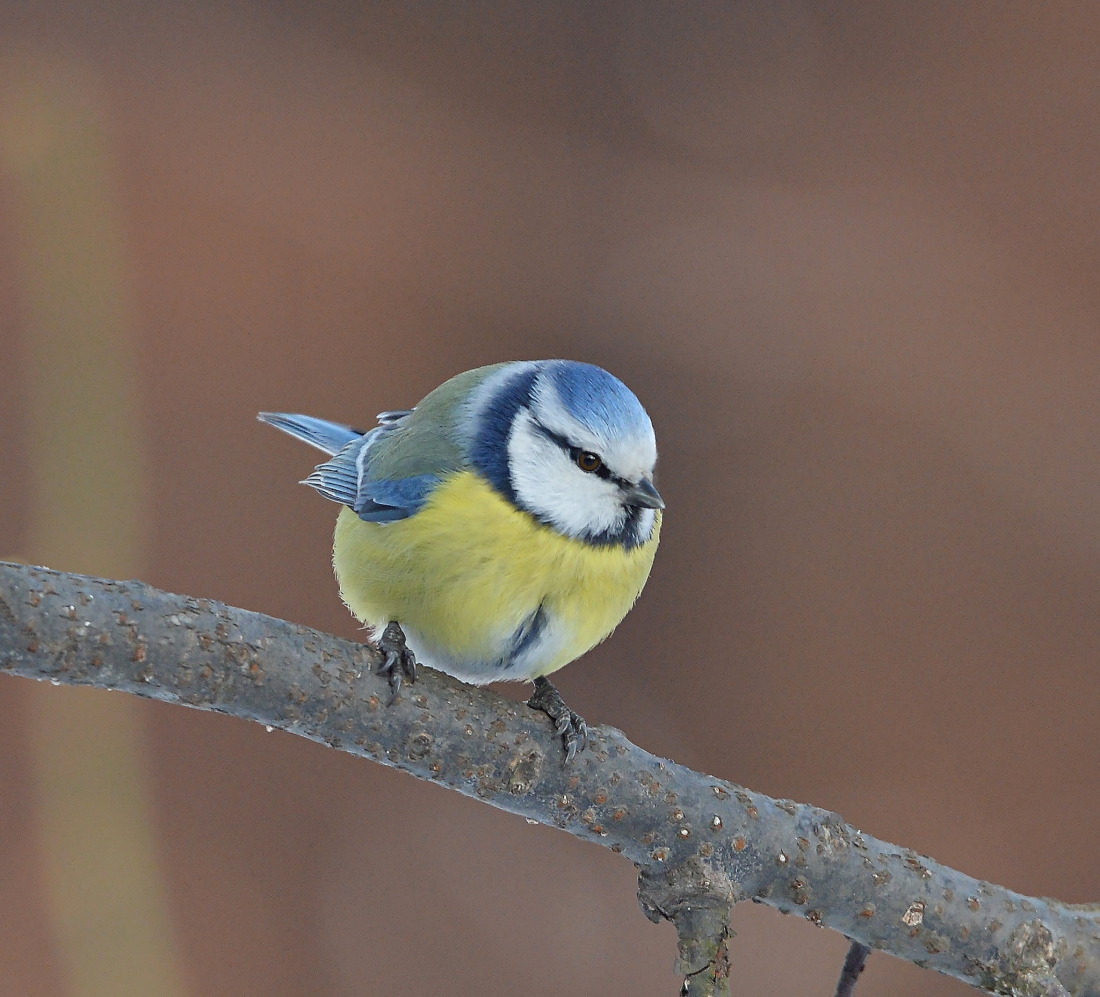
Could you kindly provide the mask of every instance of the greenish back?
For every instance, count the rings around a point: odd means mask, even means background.
[[[462,407],[472,393],[486,378],[506,364],[499,363],[466,371],[446,381],[427,395],[397,428],[383,433],[369,451],[367,477],[372,480],[394,480],[429,474],[442,476],[468,467],[466,444],[459,427],[464,415]]]

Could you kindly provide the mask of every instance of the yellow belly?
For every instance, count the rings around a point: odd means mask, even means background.
[[[629,551],[620,546],[596,547],[560,534],[513,507],[474,472],[457,473],[438,487],[421,510],[407,519],[388,524],[366,523],[347,507],[341,509],[336,528],[333,560],[342,598],[359,620],[378,629],[393,619],[402,624],[413,650],[423,662],[476,684],[502,679],[529,679],[555,671],[586,652],[610,634],[636,601],[649,575],[659,538],[660,513],[648,542]],[[541,606],[549,622],[547,638],[519,674],[499,664],[516,632]]]

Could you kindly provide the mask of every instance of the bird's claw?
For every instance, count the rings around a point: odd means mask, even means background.
[[[396,699],[402,686],[404,677],[408,679],[410,683],[415,682],[417,677],[415,656],[407,646],[405,636],[398,622],[392,620],[386,627],[377,642],[379,649],[386,655],[378,670],[379,674],[387,674],[392,692],[390,706]]]
[[[540,677],[535,679],[535,691],[526,704],[531,708],[544,713],[553,721],[556,735],[561,737],[566,753],[566,765],[572,763],[578,751],[584,750],[587,742],[587,724],[581,716],[567,706],[558,691],[548,679]]]

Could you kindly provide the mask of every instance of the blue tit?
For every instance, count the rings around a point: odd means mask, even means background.
[[[618,379],[597,366],[564,360],[495,363],[457,375],[428,394],[413,410],[381,413],[378,427],[368,431],[297,414],[261,413],[262,420],[332,455],[303,482],[340,505],[332,559],[343,602],[379,639],[395,697],[403,675],[414,680],[416,660],[474,685],[500,680],[535,681],[531,705],[553,718],[570,760],[585,740],[585,726],[546,678],[605,639],[635,603],[649,575],[659,540],[663,502],[655,487],[656,441],[650,418],[636,396]]]

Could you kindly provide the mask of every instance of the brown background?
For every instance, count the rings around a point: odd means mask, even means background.
[[[97,78],[105,96],[139,337],[142,402],[152,468],[148,581],[355,636],[329,573],[332,507],[298,485],[314,454],[253,422],[257,409],[296,410],[363,423],[379,410],[410,405],[449,374],[499,359],[564,355],[605,365],[637,390],[657,426],[667,515],[662,547],[646,594],[611,641],[559,676],[565,698],[591,721],[616,724],[645,747],[757,789],[838,810],[860,827],[1017,890],[1081,901],[1100,898],[1096,655],[1100,645],[1100,351],[1100,14],[1081,2],[862,2],[361,4],[352,2],[0,3],[1,44],[64,54]],[[532,994],[673,994],[674,935],[637,911],[633,869],[617,857],[435,788],[255,725],[145,703],[146,756],[180,962],[193,995],[514,994]],[[28,751],[26,682],[3,678],[0,692],[0,995],[65,995],[40,888]],[[0,553],[22,550],[29,521],[16,184],[6,178],[0,199]],[[735,913],[734,994],[830,994],[845,948],[841,937],[752,906]],[[861,994],[962,994],[962,985],[875,955]]]

